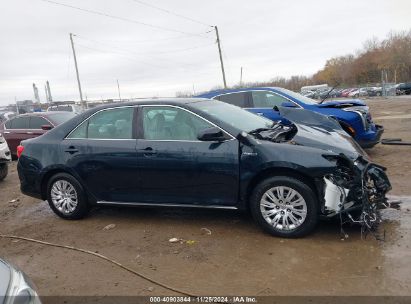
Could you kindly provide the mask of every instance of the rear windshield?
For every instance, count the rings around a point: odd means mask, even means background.
[[[56,123],[59,124],[61,124],[65,122],[74,117],[75,117],[75,114],[71,112],[68,112],[64,113],[57,113],[50,115],[47,116]]]

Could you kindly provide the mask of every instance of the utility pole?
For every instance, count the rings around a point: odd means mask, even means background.
[[[120,101],[121,103],[121,99],[120,88],[118,78],[117,81],[118,93]]]
[[[77,79],[79,91],[80,96],[80,100],[84,110],[85,108],[86,110],[87,106],[86,104],[83,100],[81,87],[79,75],[78,69],[76,56],[73,39],[73,35],[74,34],[70,33],[70,38],[73,54],[74,61],[75,65]]]
[[[240,86],[242,86],[243,72],[243,67],[241,67],[240,72]]]
[[[217,26],[214,26],[216,34],[217,42],[218,45],[219,55],[221,67],[223,78],[224,86],[225,90],[227,88],[225,72],[224,67],[223,61],[221,48],[219,35],[218,28]]]

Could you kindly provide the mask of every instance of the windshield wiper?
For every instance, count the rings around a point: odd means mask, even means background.
[[[331,90],[327,92],[326,96],[318,103],[321,104],[328,98],[330,93],[340,84],[338,83],[334,86],[333,86]]]

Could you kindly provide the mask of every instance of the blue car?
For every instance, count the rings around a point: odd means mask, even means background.
[[[337,119],[343,129],[350,135],[364,148],[371,148],[379,142],[384,129],[382,126],[378,125],[373,122],[367,105],[362,101],[357,99],[353,100],[334,100],[321,102],[283,88],[273,87],[263,87],[259,88],[234,89],[230,90],[218,90],[205,93],[196,97],[215,99],[244,108],[249,111],[275,121],[282,120],[280,113],[273,108],[279,106],[302,108],[335,118]]]

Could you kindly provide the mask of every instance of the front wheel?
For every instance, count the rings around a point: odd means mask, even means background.
[[[301,181],[292,177],[282,176],[277,176],[266,179],[256,186],[250,198],[250,208],[254,219],[264,230],[273,235],[282,237],[293,238],[301,237],[307,235],[315,228],[318,218],[318,207],[313,190],[307,185]]]
[[[84,217],[89,212],[89,207],[82,185],[72,176],[65,173],[60,173],[55,175],[49,180],[47,188],[47,198],[50,208],[60,217],[66,219],[79,219]]]
[[[6,177],[8,174],[8,164],[6,163],[2,163],[4,164],[0,164],[0,181],[1,181],[6,178]]]

